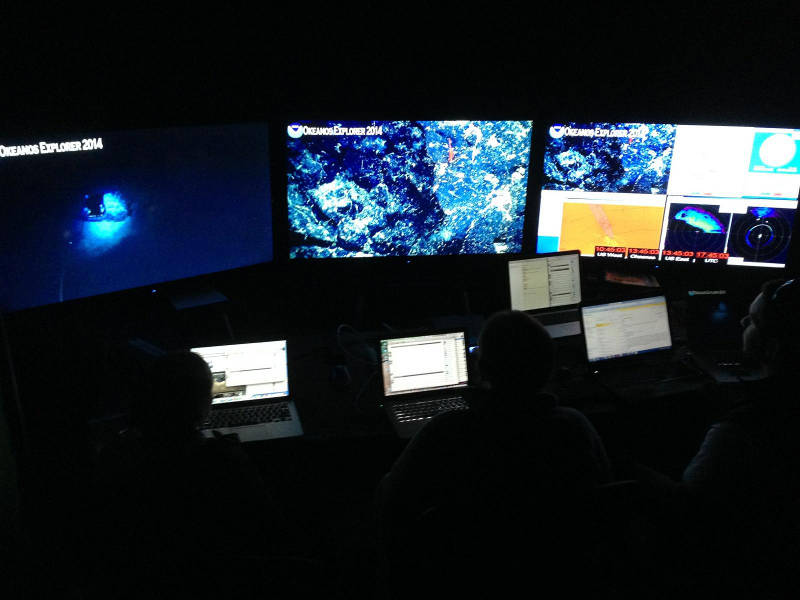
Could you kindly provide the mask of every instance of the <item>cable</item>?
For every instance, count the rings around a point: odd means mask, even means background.
[[[355,354],[343,344],[341,337],[342,337],[342,332],[346,329],[352,332],[357,339],[358,342],[365,347],[369,346],[361,334],[354,328],[348,324],[343,324],[338,325],[336,332],[336,341],[339,348],[347,357],[367,365],[377,365],[378,361],[375,357],[371,359]]]
[[[362,397],[370,384],[379,371],[373,370],[370,374],[366,379],[359,390],[354,397],[354,405],[357,411],[364,412],[365,410],[361,405],[361,401]]]

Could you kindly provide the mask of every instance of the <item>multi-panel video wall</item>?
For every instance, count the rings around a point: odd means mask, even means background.
[[[0,138],[0,223],[0,310],[9,311],[264,263],[273,260],[273,200],[283,203],[287,220],[276,224],[289,243],[276,254],[295,263],[307,259],[348,259],[505,254],[580,250],[581,255],[676,264],[709,263],[740,266],[783,267],[788,260],[800,184],[800,129],[640,123],[535,123],[528,120],[359,121],[283,121],[275,135],[285,140],[270,157],[267,123],[168,128],[21,139]],[[535,127],[542,127],[542,160],[532,161]],[[526,217],[538,222],[535,239],[523,239]],[[285,194],[272,192],[270,173],[286,182]]]
[[[549,126],[546,135],[536,251],[579,249],[583,255],[654,261],[783,267],[787,261],[800,186],[800,130],[767,128],[625,123],[568,123]]]

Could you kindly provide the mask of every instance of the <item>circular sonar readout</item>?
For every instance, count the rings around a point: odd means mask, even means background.
[[[749,262],[772,262],[781,263],[785,262],[788,249],[791,238],[791,224],[794,217],[794,209],[782,209],[763,207],[750,207],[745,214],[734,214],[730,233],[729,248],[732,256],[740,256]]]

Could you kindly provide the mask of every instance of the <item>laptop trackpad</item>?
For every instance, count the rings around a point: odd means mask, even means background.
[[[234,427],[229,427],[203,430],[203,435],[208,438],[213,437],[213,431],[217,431],[224,435],[237,434],[241,442],[256,441],[289,437],[294,437],[303,435],[303,430],[301,424],[297,421],[292,420],[287,422],[269,423],[264,423]]]
[[[581,325],[580,321],[574,321],[570,322],[550,325],[544,325],[544,327],[549,333],[551,338],[557,338],[580,335],[581,331]]]

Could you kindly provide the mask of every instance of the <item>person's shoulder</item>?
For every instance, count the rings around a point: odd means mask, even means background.
[[[572,422],[585,424],[591,422],[584,413],[577,409],[569,406],[557,406],[552,409],[552,417],[556,419]]]
[[[240,440],[236,434],[230,434],[224,435],[214,432],[213,437],[204,437],[199,439],[197,445],[198,450],[201,454],[237,460],[246,460],[247,456]]]
[[[479,424],[479,420],[474,409],[470,408],[462,410],[453,410],[444,412],[437,415],[425,424],[415,435],[416,441],[434,439],[469,437],[474,435],[474,431]]]
[[[426,424],[425,428],[429,428],[432,430],[440,430],[444,431],[451,430],[455,430],[472,425],[478,420],[475,411],[471,408],[466,409],[446,411],[435,416]]]

